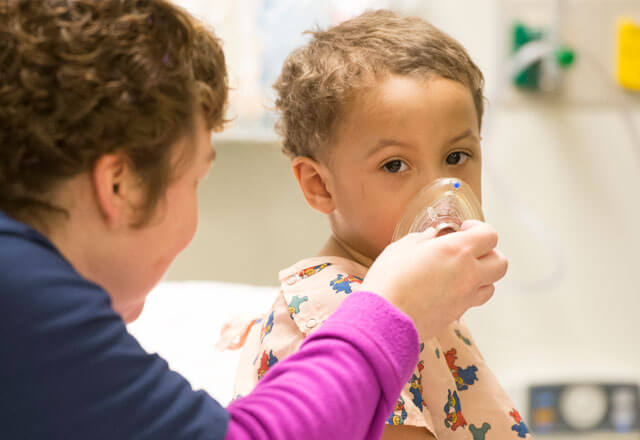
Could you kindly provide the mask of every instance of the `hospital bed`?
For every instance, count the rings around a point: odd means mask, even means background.
[[[203,281],[161,283],[150,293],[144,309],[139,319],[127,327],[147,351],[161,355],[169,364],[172,369],[180,373],[189,380],[194,389],[203,389],[225,405],[232,399],[234,376],[241,351],[229,351],[219,352],[214,347],[223,324],[236,316],[253,316],[265,311],[273,302],[278,290],[276,287],[261,287],[248,285]]]

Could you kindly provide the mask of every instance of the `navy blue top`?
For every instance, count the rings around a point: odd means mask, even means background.
[[[175,372],[170,371],[166,362],[157,355],[148,354],[128,332],[122,319],[111,307],[110,297],[101,287],[83,278],[46,238],[31,228],[10,218],[0,211],[0,439],[19,439],[223,439],[229,422],[229,412],[204,392],[194,392],[187,381]]]

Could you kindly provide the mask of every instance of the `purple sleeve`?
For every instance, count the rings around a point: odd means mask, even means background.
[[[333,440],[376,439],[381,437],[384,421],[388,418],[403,387],[417,363],[419,350],[417,332],[410,318],[379,296],[368,292],[358,292],[350,295],[331,317],[303,343],[300,350],[272,368],[249,396],[233,402],[228,408],[230,418],[226,439],[329,439]]]

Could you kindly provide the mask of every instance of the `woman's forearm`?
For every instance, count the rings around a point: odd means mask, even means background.
[[[374,294],[359,291],[351,295],[318,331],[309,336],[298,352],[272,368],[249,396],[239,399],[229,406],[230,418],[226,439],[329,439],[333,440],[378,438],[401,390],[416,364],[418,355],[418,336],[411,320],[388,302]]]

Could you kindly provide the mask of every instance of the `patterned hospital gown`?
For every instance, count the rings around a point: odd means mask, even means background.
[[[438,336],[421,344],[420,360],[387,421],[390,425],[409,425],[423,427],[439,439],[461,439],[478,440],[531,438],[526,425],[495,377],[486,365],[466,326],[460,321],[453,323]],[[280,272],[281,289],[272,307],[263,318],[255,321],[248,334],[236,377],[234,392],[236,398],[247,395],[274,364],[297,351],[306,336],[318,328],[349,294],[357,290],[367,270],[364,266],[340,257],[317,257],[303,260],[291,267]]]

